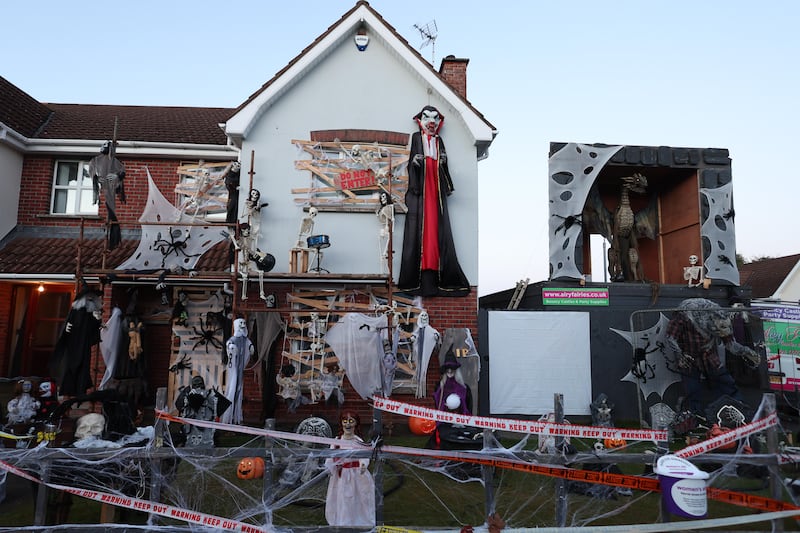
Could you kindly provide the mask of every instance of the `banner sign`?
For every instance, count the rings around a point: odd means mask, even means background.
[[[547,289],[542,289],[542,300],[544,305],[570,305],[593,306],[609,306],[609,292],[608,288],[549,288]]]

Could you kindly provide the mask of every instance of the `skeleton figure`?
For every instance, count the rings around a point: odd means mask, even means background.
[[[315,221],[314,220],[319,211],[314,207],[310,207],[307,215],[301,221],[298,235],[298,239],[295,248],[300,249],[308,249],[307,237],[312,236]]]
[[[703,267],[697,264],[698,262],[698,256],[694,255],[689,255],[690,266],[683,268],[683,277],[688,283],[688,287],[696,287],[702,285],[704,280]]]
[[[269,272],[275,266],[275,258],[270,254],[262,251],[256,247],[256,240],[251,230],[250,224],[242,222],[239,226],[239,239],[229,236],[234,247],[238,253],[238,269],[242,282],[241,300],[247,300],[247,288],[251,264],[255,265],[259,280],[259,294],[261,299],[266,300],[267,298],[264,289],[264,272]]]
[[[259,190],[255,189],[251,189],[249,193],[248,197],[245,201],[245,209],[246,221],[250,226],[250,232],[252,237],[253,243],[256,243],[260,235],[261,217],[261,210],[269,205],[267,202],[260,202],[261,194]]]
[[[381,226],[379,233],[379,251],[381,259],[382,273],[388,274],[388,256],[389,238],[393,231],[395,214],[394,209],[394,205],[390,196],[387,192],[381,191],[379,196],[380,206],[376,211],[376,215]]]

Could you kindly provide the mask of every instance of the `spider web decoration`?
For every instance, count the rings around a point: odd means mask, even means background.
[[[627,381],[637,384],[645,399],[655,392],[662,399],[667,388],[674,383],[680,381],[680,375],[672,370],[669,363],[675,356],[666,343],[666,331],[669,320],[665,315],[659,313],[659,319],[657,323],[648,329],[632,332],[610,328],[614,332],[626,339],[637,352],[645,358],[635,365],[636,373],[631,369],[620,381]]]
[[[292,188],[296,204],[369,212],[373,212],[380,207],[379,192],[391,190],[392,201],[399,212],[407,212],[404,199],[408,184],[408,174],[407,167],[409,151],[406,146],[372,143],[324,142],[293,140],[299,155],[307,155],[311,158],[295,160],[295,169],[309,172],[310,182],[307,188]]]
[[[189,361],[190,368],[180,368],[170,376],[168,395],[172,406],[181,387],[189,385],[192,377],[197,374],[203,378],[207,389],[215,388],[224,393],[224,372],[228,365],[223,365],[222,358],[225,342],[222,326],[214,321],[214,313],[221,313],[224,308],[224,299],[218,294],[214,294],[209,297],[205,294],[198,294],[199,298],[208,297],[203,300],[189,298],[185,305],[188,315],[187,326],[173,324],[173,335],[179,339],[177,351],[173,349],[170,362],[170,368],[182,360]]]
[[[192,270],[201,256],[210,248],[226,238],[219,228],[208,226],[191,226],[198,219],[182,212],[166,199],[158,189],[147,167],[145,167],[148,180],[148,196],[145,209],[139,219],[142,229],[142,235],[136,251],[125,261],[116,267],[120,270],[155,270],[160,269],[181,270]]]

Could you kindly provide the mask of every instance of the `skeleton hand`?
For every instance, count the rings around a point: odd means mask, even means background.
[[[424,159],[424,154],[419,153],[414,155],[412,162],[415,166],[421,166],[422,163]]]

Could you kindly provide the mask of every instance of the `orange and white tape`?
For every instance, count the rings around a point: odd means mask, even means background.
[[[548,436],[562,436],[566,437],[634,440],[651,441],[665,441],[669,438],[667,430],[631,429],[565,424],[550,422],[520,420],[456,414],[396,401],[374,395],[372,399],[374,407],[386,412],[421,418],[441,422],[448,422],[477,428],[529,434],[542,434]]]

